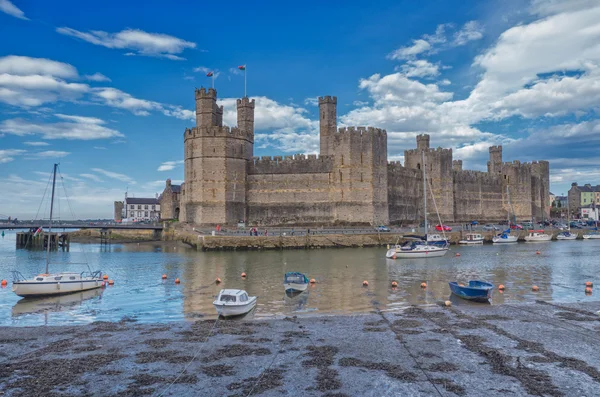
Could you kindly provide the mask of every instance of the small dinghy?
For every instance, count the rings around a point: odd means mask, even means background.
[[[256,305],[257,297],[249,297],[246,291],[242,290],[228,289],[222,289],[213,304],[215,307],[218,314],[223,317],[228,317],[242,315],[252,310]]]
[[[284,277],[284,288],[286,292],[301,292],[306,290],[308,286],[309,282],[308,278],[304,274],[297,272],[287,272]]]
[[[491,298],[493,288],[493,284],[481,281],[473,280],[470,281],[468,286],[461,285],[456,282],[449,282],[450,289],[453,294],[463,299],[474,301],[482,301],[484,302]]]

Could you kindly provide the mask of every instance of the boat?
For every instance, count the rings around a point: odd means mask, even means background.
[[[229,289],[222,289],[219,293],[216,299],[213,303],[218,314],[223,317],[228,317],[241,315],[250,312],[256,305],[257,297],[253,296],[249,296],[245,290]]]
[[[297,272],[287,272],[284,276],[284,288],[286,292],[301,292],[306,290],[309,284],[309,280],[304,274]]]
[[[543,230],[528,230],[528,235],[524,238],[526,242],[533,242],[550,241],[552,237],[552,236],[548,234]]]
[[[511,206],[510,197],[509,187],[508,184],[506,188],[507,192],[508,205],[507,208],[507,217],[509,228],[498,234],[492,238],[492,242],[495,244],[518,243],[518,236],[510,235],[511,231],[510,224],[511,224],[510,217],[510,210]]]
[[[440,257],[445,255],[449,249],[449,243],[447,239],[436,234],[435,236],[439,236],[439,241],[430,241],[428,234],[427,207],[427,189],[426,168],[424,151],[422,151],[423,188],[424,228],[424,235],[412,241],[406,241],[403,245],[397,244],[387,250],[386,257],[391,259],[404,258],[417,258]],[[436,204],[436,211],[439,219],[439,212]],[[432,198],[435,205],[435,198],[432,192]],[[440,224],[442,224],[440,219]]]
[[[583,234],[583,239],[600,239],[600,233],[594,232],[589,233]]]
[[[450,289],[453,294],[463,299],[474,301],[487,302],[491,297],[494,285],[490,283],[476,280],[470,280],[468,286],[460,284],[456,282],[449,282]]]
[[[482,244],[483,244],[484,240],[483,236],[481,234],[477,233],[469,233],[465,235],[465,239],[459,241],[459,244],[467,245]]]
[[[577,235],[572,233],[569,231],[566,231],[558,233],[556,239],[559,240],[575,240],[577,237]]]
[[[428,244],[438,245],[441,246],[448,245],[449,243],[448,239],[438,234],[427,234],[427,240]]]
[[[15,317],[26,314],[57,312],[64,312],[72,309],[77,306],[81,305],[86,301],[95,298],[101,297],[104,289],[93,289],[91,290],[83,291],[76,293],[46,297],[37,299],[24,298],[18,301],[12,308],[12,316]]]
[[[76,272],[69,272],[49,273],[49,261],[51,244],[49,237],[47,245],[45,272],[29,279],[24,276],[18,271],[13,271],[13,278],[12,291],[17,295],[23,297],[42,297],[66,294],[94,289],[102,287],[104,283],[101,271],[92,272],[91,270],[78,273]],[[56,180],[56,176],[58,164],[54,164],[52,180],[52,188],[48,229],[48,233],[51,233]]]

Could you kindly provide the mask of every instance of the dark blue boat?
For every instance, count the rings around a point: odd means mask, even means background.
[[[491,297],[492,291],[495,285],[482,281],[473,280],[469,282],[468,286],[462,286],[455,282],[448,282],[452,293],[459,297],[467,300],[478,301],[488,301]]]

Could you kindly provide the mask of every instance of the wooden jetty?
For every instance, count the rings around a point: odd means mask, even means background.
[[[16,235],[16,248],[40,250],[46,250],[50,243],[50,250],[55,251],[59,249],[65,251],[69,251],[70,247],[70,238],[68,233],[62,232],[42,232],[36,235],[35,236],[35,231],[30,231],[26,232],[18,232]]]

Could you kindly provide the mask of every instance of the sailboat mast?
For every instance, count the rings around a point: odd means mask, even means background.
[[[51,242],[51,232],[53,212],[53,205],[54,201],[55,189],[56,173],[58,164],[56,163],[54,164],[53,173],[53,182],[52,187],[51,204],[50,208],[49,227],[49,231],[47,243],[46,269],[45,273],[48,274],[49,270],[49,258]]]
[[[423,167],[422,166],[423,173],[423,186],[424,208],[424,232],[426,236],[428,231],[427,216],[427,199],[426,178],[426,167],[425,160],[424,151],[422,151],[422,159]]]

